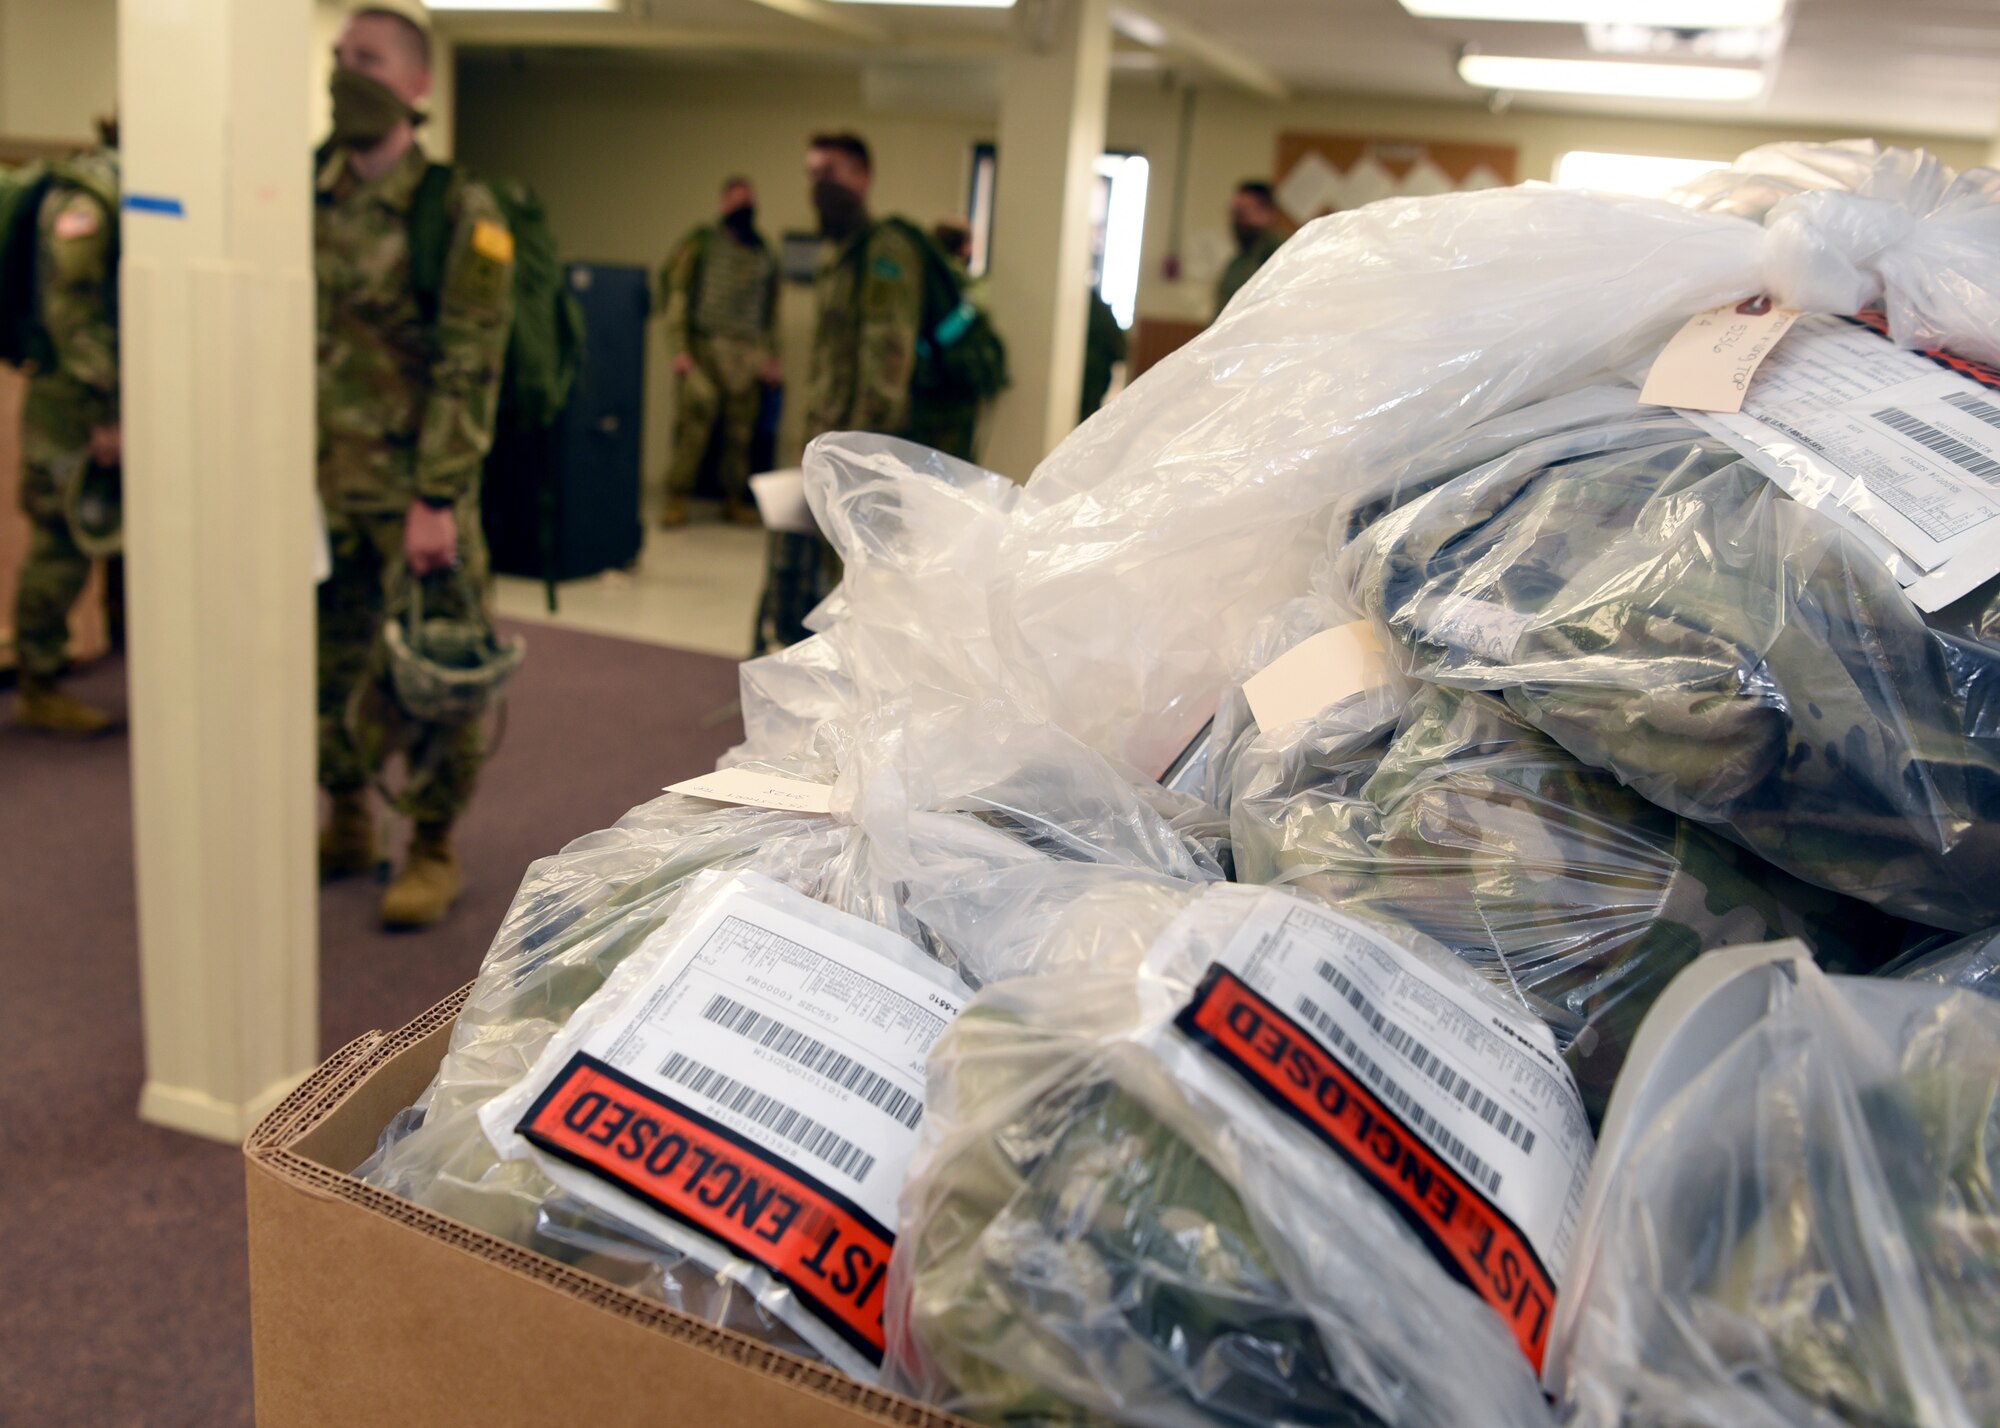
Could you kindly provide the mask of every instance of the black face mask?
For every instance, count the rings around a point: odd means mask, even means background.
[[[738,239],[747,242],[755,235],[755,204],[744,204],[729,210],[723,217],[723,223]]]
[[[1234,235],[1240,250],[1247,251],[1261,238],[1266,231],[1265,227],[1238,220],[1232,223]]]
[[[819,216],[821,233],[825,236],[837,240],[847,238],[859,230],[865,221],[866,211],[861,195],[854,190],[831,179],[821,179],[812,186],[812,201]]]

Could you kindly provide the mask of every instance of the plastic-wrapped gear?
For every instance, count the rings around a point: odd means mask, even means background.
[[[1703,1001],[1688,1016],[1689,1037],[1702,1041],[1694,1071],[1619,1093],[1636,1101],[1629,1136],[1616,1148],[1608,1127],[1590,1260],[1563,1312],[1572,1346],[1560,1369],[1567,1422],[1578,1428],[1958,1428],[2000,1420],[2000,1003],[1955,990],[1880,979],[1827,977],[1802,958],[1759,970],[1761,1003],[1744,1011]]]
[[[1327,758],[1328,740],[1256,741],[1238,761],[1231,819],[1238,875],[1243,881],[1289,885],[1339,906],[1406,923],[1444,944],[1543,1019],[1555,1031],[1594,1120],[1600,1117],[1633,1036],[1659,992],[1697,955],[1717,947],[1799,936],[1834,970],[1869,971],[1895,952],[1904,927],[1875,909],[1792,878],[1710,831],[1649,803],[1609,774],[1580,763],[1491,696],[1428,685],[1417,694],[1392,737]]]
[[[1732,449],[1665,413],[1604,428],[1588,446],[1569,436],[1534,444],[1444,486],[1379,522],[1340,555],[1341,579],[1397,640],[1418,678],[1465,688],[1503,691],[1511,708],[1585,762],[1609,770],[1651,800],[1689,819],[1718,826],[1783,870],[1922,922],[1963,931],[2000,921],[2000,741],[1978,728],[1967,672],[2000,654],[1932,632],[1879,561],[1824,515],[1784,496]]]
[[[1178,1022],[1259,918],[1296,908],[1396,946],[1510,1027],[1533,1024],[1421,934],[1334,913],[1285,892],[1220,886],[1203,891],[1102,871],[1092,887],[1057,889],[1060,911],[1039,929],[1021,977],[985,987],[934,1050],[924,1135],[904,1193],[902,1238],[890,1278],[891,1379],[953,1410],[991,1423],[1112,1421],[1139,1424],[1538,1425],[1550,1422],[1528,1363],[1500,1317],[1446,1270],[1429,1245],[1373,1182],[1228,1072],[1214,1072]]]

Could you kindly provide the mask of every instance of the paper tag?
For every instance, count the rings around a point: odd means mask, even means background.
[[[1361,619],[1317,633],[1280,656],[1245,682],[1243,692],[1261,729],[1268,731],[1306,720],[1348,697],[1391,683],[1394,674],[1371,623]]]
[[[719,770],[668,786],[665,791],[720,802],[780,811],[822,814],[831,813],[832,786],[811,781],[738,767]]]
[[[1509,1018],[1362,924],[1296,899],[1271,899],[1248,917],[1175,1024],[1369,1180],[1420,1232],[1444,1266],[1499,1311],[1538,1370],[1545,1357],[1556,1297],[1578,1227],[1593,1147],[1580,1096],[1546,1026],[1526,1016]]]
[[[771,531],[799,534],[816,534],[817,526],[805,496],[803,470],[792,469],[761,473],[750,478],[750,486],[763,524]]]
[[[873,1365],[882,1362],[886,1273],[898,1222],[898,1199],[923,1115],[926,1059],[971,992],[904,939],[858,918],[814,906],[810,922],[783,905],[807,900],[760,878],[719,899],[689,928],[661,933],[635,957],[658,951],[657,938],[670,935],[674,943],[644,981],[618,988],[615,1008],[587,1005],[576,1014],[582,1034],[558,1039],[522,1087],[491,1104],[481,1120],[498,1145],[509,1129],[535,1148],[553,1179],[578,1197],[669,1240],[689,1228],[779,1276],[821,1324]]]
[[[1641,404],[1730,413],[1740,411],[1754,373],[1801,315],[1797,310],[1771,307],[1765,298],[1710,309],[1691,318],[1668,343],[1649,371],[1640,398]]]
[[[1935,612],[2000,573],[2000,393],[1978,378],[1981,368],[1900,348],[1864,321],[1817,315],[1805,318],[1765,370],[1741,413],[1695,416],[1697,423],[1740,450],[1787,494],[1844,525],[1888,565],[1917,608]]]

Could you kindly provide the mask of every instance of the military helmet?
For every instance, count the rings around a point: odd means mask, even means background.
[[[383,635],[396,702],[412,720],[445,725],[463,723],[478,718],[491,709],[524,660],[525,642],[519,636],[501,640],[474,602],[467,601],[474,614],[461,619],[424,616],[421,580],[411,580],[405,620],[384,622]]]
[[[122,476],[120,467],[102,465],[80,454],[71,466],[60,472],[63,510],[74,545],[86,556],[94,559],[118,556],[122,550]]]

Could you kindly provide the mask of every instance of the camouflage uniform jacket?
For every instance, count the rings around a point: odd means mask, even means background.
[[[661,302],[670,352],[689,351],[689,336],[717,337],[754,344],[760,361],[775,356],[779,265],[761,236],[753,244],[740,241],[722,224],[695,229],[678,247],[661,273]]]
[[[1215,312],[1218,317],[1234,296],[1278,250],[1284,241],[1283,236],[1273,230],[1266,230],[1247,248],[1237,253],[1223,271],[1218,281],[1216,293]]]
[[[806,439],[831,431],[852,430],[898,435],[910,427],[911,393],[923,307],[923,255],[896,225],[873,222],[830,255],[817,279],[818,319],[811,364]]]
[[[399,511],[420,497],[434,504],[454,503],[477,489],[481,466],[493,438],[512,309],[513,237],[491,192],[475,182],[455,181],[446,203],[453,233],[434,314],[427,313],[412,281],[409,233],[412,207],[429,161],[414,145],[397,167],[371,183],[353,173],[347,152],[336,149],[317,174],[314,259],[318,290],[318,488],[329,507],[355,513]]]
[[[103,195],[116,195],[118,184],[116,161],[108,155],[78,158],[69,166],[92,180],[88,185],[57,178],[44,196],[38,216],[38,314],[54,353],[54,369],[33,376],[29,397],[25,452],[31,464],[82,449],[92,428],[119,420],[118,336],[114,300],[117,213],[107,209]]]

